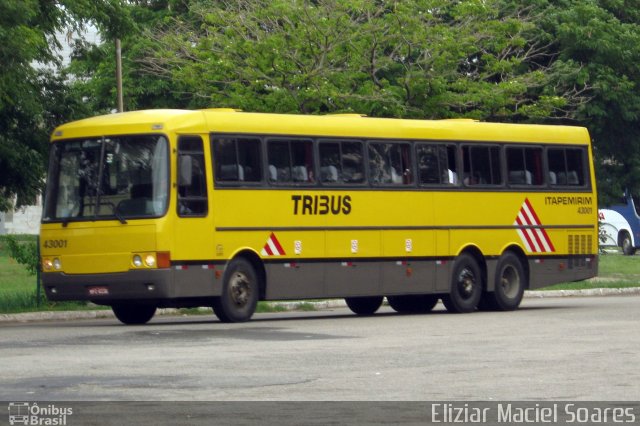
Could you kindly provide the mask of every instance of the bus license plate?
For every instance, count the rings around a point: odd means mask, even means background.
[[[109,295],[109,291],[108,287],[102,286],[95,286],[93,287],[88,287],[88,294],[91,296],[104,296]]]

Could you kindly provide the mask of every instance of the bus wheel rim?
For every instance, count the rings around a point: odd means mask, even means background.
[[[457,285],[461,296],[465,299],[472,297],[476,283],[475,275],[472,269],[468,268],[463,268],[458,275],[458,281]]]
[[[243,306],[247,304],[250,298],[251,290],[250,281],[244,273],[240,272],[236,272],[233,276],[230,281],[230,292],[231,298],[235,305],[239,306]]]
[[[520,278],[518,272],[514,267],[509,265],[503,268],[500,279],[500,283],[501,289],[503,294],[509,298],[516,298],[520,284]]]

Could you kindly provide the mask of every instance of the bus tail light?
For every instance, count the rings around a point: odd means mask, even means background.
[[[170,252],[159,252],[156,254],[157,266],[159,268],[170,268],[171,264]]]

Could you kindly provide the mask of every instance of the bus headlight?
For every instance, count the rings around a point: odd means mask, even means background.
[[[140,252],[138,253],[132,253],[132,260],[131,260],[133,267],[138,268],[146,268],[150,269],[163,268],[170,268],[170,256],[168,252]]]
[[[155,266],[156,262],[156,260],[154,256],[150,254],[148,254],[145,258],[144,262],[147,267],[151,267]]]
[[[42,260],[42,267],[44,271],[50,271],[53,267],[53,263],[51,259],[46,258]]]
[[[43,258],[42,263],[42,270],[45,271],[50,271],[54,270],[59,271],[62,269],[62,264],[60,259],[58,258]]]

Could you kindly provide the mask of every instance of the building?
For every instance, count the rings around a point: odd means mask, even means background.
[[[9,234],[38,234],[40,229],[40,222],[42,210],[42,203],[41,196],[39,196],[35,205],[20,208],[15,211],[4,212],[0,212],[0,235]]]

